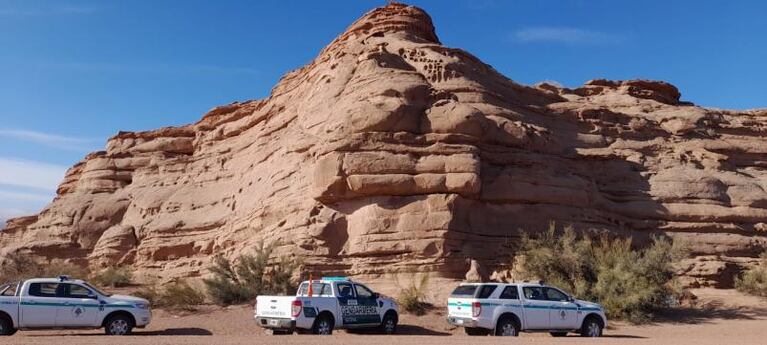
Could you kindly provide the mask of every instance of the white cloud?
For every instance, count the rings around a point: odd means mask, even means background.
[[[15,129],[0,129],[0,137],[15,139],[27,142],[35,143],[53,148],[74,151],[88,151],[94,149],[95,140],[89,139],[70,137],[47,133],[35,131]]]
[[[35,188],[41,190],[54,191],[62,180],[68,167],[39,162],[0,157],[0,184],[21,187]]]
[[[622,38],[620,35],[584,29],[563,27],[531,27],[518,30],[512,33],[512,36],[516,41],[526,43],[557,43],[575,45],[588,45],[611,44],[620,42]]]

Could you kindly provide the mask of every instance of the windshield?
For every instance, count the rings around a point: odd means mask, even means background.
[[[89,284],[89,283],[84,282],[83,285],[84,285],[96,293],[105,297],[110,297],[113,295],[106,293],[105,293]]]

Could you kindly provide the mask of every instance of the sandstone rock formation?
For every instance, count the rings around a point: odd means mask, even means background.
[[[520,229],[543,230],[552,221],[579,229],[634,236],[640,243],[651,234],[664,234],[688,241],[694,254],[681,271],[695,284],[726,286],[737,268],[747,265],[767,246],[767,109],[741,112],[703,108],[680,100],[680,92],[668,83],[642,80],[622,81],[594,80],[574,90],[547,84],[530,87],[517,84],[464,50],[441,46],[429,16],[419,8],[392,3],[365,14],[322,51],[313,62],[284,76],[266,99],[216,107],[195,124],[136,133],[122,132],[109,139],[105,151],[92,153],[68,171],[55,200],[37,215],[10,220],[0,235],[1,253],[20,251],[48,258],[65,258],[94,267],[117,264],[133,265],[142,276],[200,276],[214,253],[234,256],[252,249],[259,241],[279,243],[278,253],[300,256],[313,273],[373,276],[419,271],[444,279],[463,279],[472,259],[490,270],[509,258]]]

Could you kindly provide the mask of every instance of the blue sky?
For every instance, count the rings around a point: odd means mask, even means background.
[[[193,122],[210,108],[233,101],[264,98],[281,75],[310,61],[316,53],[362,14],[386,1],[236,1],[154,0],[150,1],[0,0],[0,215],[0,219],[37,210],[50,199],[64,171],[90,151],[101,149],[106,139],[119,130],[144,130]],[[640,1],[576,0],[571,1],[427,0],[409,2],[427,10],[433,17],[439,37],[445,45],[466,49],[516,81],[529,84],[549,79],[573,87],[593,78],[625,79],[642,78],[667,80],[679,87],[685,100],[706,106],[741,109],[767,107],[767,1]]]

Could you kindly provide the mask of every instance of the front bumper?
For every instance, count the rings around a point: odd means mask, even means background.
[[[144,328],[145,327],[151,322],[152,318],[152,313],[150,309],[145,309],[147,310],[141,310],[134,315],[136,323],[136,327],[140,328]]]
[[[263,317],[256,317],[255,319],[257,324],[263,328],[276,329],[288,329],[292,330],[295,329],[296,324],[295,320],[283,318]]]
[[[447,322],[453,326],[464,327],[474,328],[479,327],[478,322],[475,320],[470,318],[466,318],[449,316],[448,318],[447,316]]]

